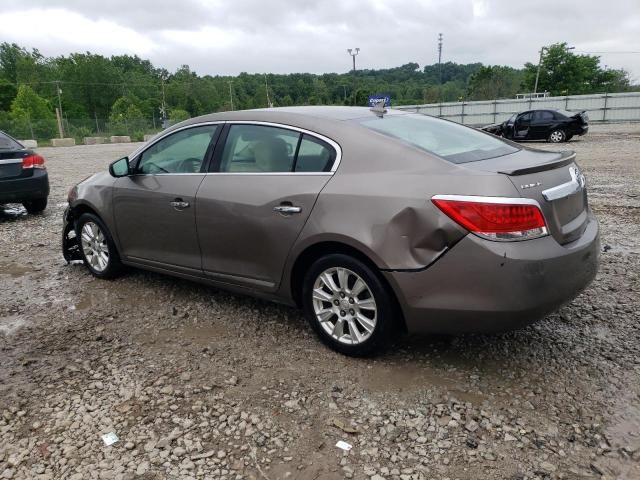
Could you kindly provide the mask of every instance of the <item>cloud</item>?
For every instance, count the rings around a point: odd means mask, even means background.
[[[578,3],[541,0],[532,3],[501,0],[347,0],[184,0],[179,3],[157,0],[104,0],[97,2],[82,0],[4,0],[0,21],[3,26],[3,39],[38,48],[45,54],[54,55],[90,50],[105,54],[134,53],[150,59],[157,65],[171,70],[188,63],[199,74],[235,74],[239,72],[316,72],[347,71],[352,66],[346,48],[361,47],[357,60],[360,68],[376,68],[396,66],[412,61],[423,65],[437,62],[437,34],[444,33],[443,60],[464,63],[479,61],[488,64],[503,64],[520,67],[526,62],[536,62],[540,46],[563,41],[576,47],[576,51],[640,51],[640,3],[636,0],[584,0]],[[636,79],[640,79],[640,54],[602,54],[602,63],[612,68],[627,67]],[[5,25],[17,25],[21,26],[7,29]]]

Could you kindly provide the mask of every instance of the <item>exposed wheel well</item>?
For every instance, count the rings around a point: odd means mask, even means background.
[[[98,213],[93,209],[89,206],[85,204],[81,204],[74,207],[73,207],[71,211],[73,215],[74,220],[78,218],[83,214],[86,213],[90,213],[95,215],[102,220],[102,219]]]
[[[400,319],[399,326],[403,331],[406,331],[406,326],[400,305],[397,299],[394,291],[375,263],[366,255],[359,250],[346,244],[338,242],[320,242],[309,247],[300,254],[293,267],[291,277],[291,291],[294,300],[299,307],[302,305],[302,284],[304,276],[311,265],[318,259],[327,254],[342,254],[350,256],[361,261],[371,268],[378,276],[387,289],[392,299],[396,313]]]

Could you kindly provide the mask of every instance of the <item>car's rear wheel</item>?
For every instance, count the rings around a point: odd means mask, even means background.
[[[314,262],[305,275],[303,286],[303,306],[307,319],[322,341],[333,349],[346,355],[357,356],[369,355],[381,351],[388,341],[393,328],[394,304],[392,298],[378,275],[366,264],[352,257],[341,254],[332,254],[323,257]]]
[[[23,205],[27,212],[31,214],[41,212],[45,210],[47,206],[47,197],[44,198],[36,199],[23,202]]]
[[[91,273],[98,278],[107,279],[114,278],[120,274],[122,270],[122,265],[117,251],[111,236],[107,228],[99,217],[91,213],[84,213],[78,219],[75,226],[84,263]]]
[[[567,137],[566,138],[566,133],[561,129],[555,129],[550,133],[548,137],[548,141],[551,143],[560,143],[566,141]]]

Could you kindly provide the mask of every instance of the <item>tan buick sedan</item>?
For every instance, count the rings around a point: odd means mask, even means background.
[[[195,118],[169,128],[128,157],[112,162],[108,172],[100,172],[70,189],[63,236],[64,258],[80,260],[99,278],[115,278],[126,264],[302,307],[312,327],[327,345],[347,355],[364,355],[383,348],[394,331],[450,333],[502,330],[521,326],[539,319],[573,298],[595,278],[599,255],[598,225],[588,206],[584,176],[575,162],[575,154],[536,151],[452,122],[404,111],[341,107],[301,107],[219,113]]]

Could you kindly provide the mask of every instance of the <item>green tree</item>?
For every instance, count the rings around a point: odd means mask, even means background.
[[[176,109],[172,109],[169,113],[169,119],[171,123],[171,124],[175,124],[191,118],[190,114],[186,110]]]
[[[626,89],[629,84],[627,72],[617,70],[605,71],[600,67],[600,58],[596,56],[580,54],[575,54],[568,48],[566,43],[557,43],[544,48],[541,64],[537,92],[547,91],[554,95],[567,95],[584,94],[608,91],[612,89]],[[537,72],[538,66],[531,63],[526,63],[524,73],[524,86],[527,91],[533,91]]]
[[[522,81],[522,72],[513,68],[504,66],[484,66],[471,75],[469,80],[468,93],[467,98],[471,100],[486,100],[504,98],[513,98],[520,88]]]
[[[130,96],[124,96],[117,99],[114,103],[111,109],[111,113],[109,117],[111,124],[111,128],[115,134],[121,135],[125,134],[130,135],[145,131],[148,127],[145,117],[138,105],[139,101],[137,98]]]
[[[15,124],[13,133],[17,136],[25,138],[52,138],[56,132],[56,126],[55,117],[49,104],[46,100],[38,95],[30,86],[24,85],[20,85],[16,96],[11,105],[11,116]]]
[[[0,78],[0,111],[8,111],[10,108],[13,101],[17,94],[17,89],[14,84],[3,78]]]

